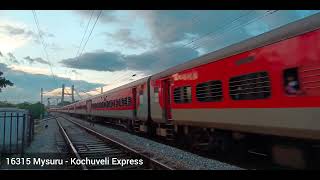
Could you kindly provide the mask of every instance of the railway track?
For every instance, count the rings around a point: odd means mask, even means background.
[[[69,167],[74,168],[79,168],[83,170],[97,169],[120,170],[130,169],[135,170],[171,170],[178,169],[174,163],[162,160],[155,159],[141,152],[139,152],[123,144],[101,134],[78,123],[64,117],[60,116],[59,117],[55,116],[60,131],[63,137],[65,142],[66,148],[72,155],[75,160],[72,162],[78,162],[80,163]],[[99,162],[104,161],[104,163],[97,163],[97,159]],[[84,164],[79,162],[86,162]]]
[[[199,155],[203,157],[220,161],[225,163],[234,165],[243,168],[243,169],[254,170],[272,169],[274,170],[291,169],[293,168],[286,167],[282,167],[278,165],[273,164],[267,155],[252,150],[248,150],[246,158],[240,160],[236,159],[237,160],[223,158],[209,154],[207,149],[205,148],[201,148],[201,147],[195,151],[170,143],[166,142],[165,140],[153,137],[147,137],[143,135],[140,134],[139,136],[148,138],[159,143],[160,143],[175,147],[188,152]],[[126,129],[116,124],[112,124],[103,122],[94,122],[104,126],[115,129],[123,131],[126,131]]]

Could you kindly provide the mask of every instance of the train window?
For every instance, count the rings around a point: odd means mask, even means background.
[[[298,74],[298,68],[290,68],[285,70],[284,71],[284,82],[285,92],[288,94],[293,95],[298,93],[300,89],[300,86]]]
[[[267,72],[256,72],[258,73],[254,73],[233,77],[229,80],[229,91],[230,95],[233,100],[246,100],[263,99],[267,98],[271,95],[270,86],[270,82],[269,77]]]
[[[121,102],[122,106],[125,106],[124,98],[121,98]]]
[[[187,103],[191,102],[191,87],[189,86],[185,86],[183,87],[175,88],[174,91],[174,99],[175,103]]]
[[[131,97],[128,97],[128,106],[131,106]]]
[[[217,80],[215,81],[211,81],[204,83],[198,84],[196,87],[196,94],[198,101],[205,102],[221,101],[223,96],[222,95],[222,82]]]
[[[127,106],[127,98],[122,98],[122,102],[123,106]]]
[[[122,102],[121,99],[118,99],[118,106],[121,107],[122,106]]]
[[[116,99],[116,107],[119,107],[119,99]]]

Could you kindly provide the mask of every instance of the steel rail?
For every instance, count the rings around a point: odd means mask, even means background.
[[[151,165],[153,164],[161,168],[161,169],[168,170],[175,170],[175,169],[161,162],[157,161],[157,160],[147,156],[144,154],[126,145],[112,139],[98,132],[88,128],[83,125],[72,120],[66,118],[62,116],[58,116],[63,118],[66,120],[71,122],[85,130],[99,138],[106,141],[110,141],[115,144],[128,151],[132,153],[141,157],[149,163],[149,165]]]
[[[81,158],[78,152],[73,144],[70,139],[66,132],[63,128],[61,124],[57,118],[56,119],[56,120],[62,135],[70,149],[71,149],[73,154],[79,159],[81,159]],[[88,170],[88,168],[83,164],[81,164],[81,169],[84,170]]]

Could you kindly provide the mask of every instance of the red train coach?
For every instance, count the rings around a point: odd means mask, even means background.
[[[71,114],[82,115],[122,123],[138,132],[147,132],[186,144],[192,147],[204,142],[208,144],[211,151],[221,155],[229,154],[233,150],[240,151],[240,149],[246,151],[254,149],[256,153],[271,155],[275,163],[302,168],[308,166],[311,159],[319,159],[320,153],[317,145],[320,139],[320,80],[320,14],[316,14],[260,35],[211,53],[151,76],[109,91],[89,99],[70,105],[76,110]]]
[[[192,139],[199,137],[203,137],[200,132],[208,134],[209,143],[213,146],[218,145],[225,150],[236,139],[254,139],[261,135],[257,142],[268,139],[261,144],[273,146],[271,150],[274,157],[279,157],[291,154],[292,156],[283,159],[293,159],[300,162],[298,166],[304,166],[306,162],[300,159],[304,159],[302,150],[296,146],[283,146],[283,142],[288,143],[290,138],[295,140],[299,139],[302,146],[306,145],[306,142],[319,142],[320,138],[320,27],[320,15],[317,14],[289,24],[245,41],[230,46],[152,76],[150,84],[151,114],[152,120],[157,123],[157,134],[163,136],[172,136],[173,126],[175,135],[184,137],[188,135]],[[275,137],[286,139],[278,145],[273,141]],[[280,162],[285,165],[291,162]],[[282,158],[275,158],[277,162]]]
[[[135,122],[146,121],[148,118],[148,81],[149,77],[147,77],[136,81],[122,86],[103,93],[78,102],[72,104],[67,106],[62,107],[60,112],[67,112],[73,115],[85,117],[91,121],[106,120],[106,117],[108,122],[112,122],[123,125],[127,127],[134,128]],[[139,125],[144,123],[139,123],[137,128],[140,129]]]

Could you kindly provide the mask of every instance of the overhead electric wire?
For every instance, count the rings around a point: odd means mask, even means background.
[[[247,16],[253,13],[255,11],[251,11],[247,13],[245,13],[242,15],[234,19],[230,22],[226,23],[222,26],[221,27],[221,28],[214,31],[211,31],[205,34],[204,35],[193,40],[188,43],[187,43],[181,47],[184,47],[188,45],[192,44],[199,41],[200,40],[211,35],[211,34],[215,33],[220,30],[226,27],[227,27],[227,25],[233,24],[235,22],[241,19],[242,18]]]
[[[246,24],[241,24],[237,26],[236,26],[233,28],[228,30],[227,32],[230,32],[240,28],[241,27],[245,26],[254,22],[262,18],[272,14],[278,11],[279,10],[271,10],[273,11],[268,10],[267,12],[260,16],[253,19],[248,22],[244,23]],[[224,36],[222,34],[218,34],[217,36],[210,37],[212,40],[217,39],[217,38],[212,39],[214,38],[212,37],[220,37]],[[199,48],[200,47],[198,43],[198,45],[195,49]],[[194,49],[193,47],[192,49]]]
[[[59,83],[57,81],[54,75],[52,68],[52,63],[50,61],[48,53],[46,49],[46,45],[42,36],[41,33],[39,22],[35,11],[36,10],[32,10],[33,15],[34,19],[38,32],[41,42],[42,45],[44,50],[45,54],[46,57],[48,62],[49,62],[49,66],[50,68],[51,74],[55,82],[57,83],[57,87],[59,87]]]
[[[224,28],[229,26],[225,26],[232,24],[240,19],[253,13],[255,11],[251,11],[249,12],[244,14],[240,16],[228,23],[223,26],[219,29],[214,31],[209,32],[200,37],[196,38],[185,44],[181,47],[189,46],[187,45],[193,44],[206,37],[207,37],[216,32],[219,31]],[[254,22],[257,20],[275,12],[279,10],[277,10],[271,11],[269,10],[261,16],[258,17],[253,19],[248,22],[244,24],[241,24],[238,26],[236,26],[237,28],[230,27],[232,28],[231,31],[235,30],[235,29],[239,28],[239,26],[243,26]],[[82,50],[80,56],[81,56],[86,45],[89,39],[94,28],[95,24],[91,30],[90,34]],[[199,48],[202,43],[199,43],[197,47],[196,48],[192,47],[191,49],[195,49]],[[95,23],[96,25],[97,19],[98,21],[100,14],[101,16],[101,10],[100,13],[97,18]],[[231,29],[226,29],[224,33],[229,31]],[[120,80],[122,80],[122,78],[118,78],[118,80],[116,80],[116,82]],[[176,51],[170,51],[166,54]],[[217,34],[220,35],[221,37],[221,34]],[[126,73],[125,73],[126,75],[128,74]],[[211,36],[210,38],[212,38]]]
[[[79,53],[79,57],[82,55],[85,48],[88,42],[95,27],[98,21],[100,16],[101,16],[102,10],[100,10],[100,11],[93,26],[87,39],[80,54]]]
[[[84,38],[86,34],[91,21],[94,11],[93,9],[89,20],[85,29],[85,31],[82,37],[78,50],[76,54],[76,58],[78,56],[81,48],[81,46],[83,42]]]
[[[239,26],[235,26],[238,28],[242,26],[247,25],[256,21],[259,19],[260,19],[266,16],[274,13],[279,10],[272,10],[274,11],[268,10],[263,14],[264,15],[255,18],[244,24],[240,24]],[[249,13],[251,12],[247,13],[243,16],[237,18],[230,23],[227,24],[232,24],[237,20],[238,20],[243,17],[248,15],[252,13]],[[202,46],[200,45],[204,43],[200,43],[196,45],[199,45],[195,47],[190,48],[195,50],[197,49]],[[206,37],[211,34],[213,33],[207,33],[203,36],[196,39],[201,39],[206,36]],[[171,53],[177,52],[175,51],[177,50],[172,50],[165,53],[167,54],[167,55]],[[183,47],[190,44],[195,43],[192,41],[190,42],[189,42],[182,46]],[[225,32],[230,30],[231,29],[229,29],[225,30],[222,34],[220,34],[217,35],[223,36],[224,35],[221,35]],[[232,27],[231,31],[236,30]],[[151,56],[157,57],[159,56],[153,55]],[[217,29],[220,30],[222,29]],[[156,63],[155,61],[154,63]]]
[[[226,23],[218,29],[213,31],[211,31],[203,35],[188,42],[181,46],[179,47],[185,47],[191,44],[193,44],[206,37],[207,37],[212,34],[223,29],[229,25],[232,24],[242,18],[249,15],[255,11],[251,11],[247,13],[245,13],[245,14],[238,17],[234,19],[230,22]],[[172,50],[170,51],[169,49],[169,51],[165,53],[167,54],[171,54],[170,53],[176,52],[176,50]]]
[[[96,25],[101,15],[102,11],[101,9],[100,11],[92,28],[91,29],[91,30],[84,45],[83,46],[82,50],[80,52],[82,41],[83,43],[83,40],[87,31],[87,29],[91,21],[91,20],[94,10],[91,14],[91,16],[86,28],[85,33],[82,38],[79,48],[77,53],[76,58],[77,59],[82,56],[82,55],[87,44],[89,40]],[[89,95],[90,97],[90,94],[89,94],[85,92],[83,92]]]

